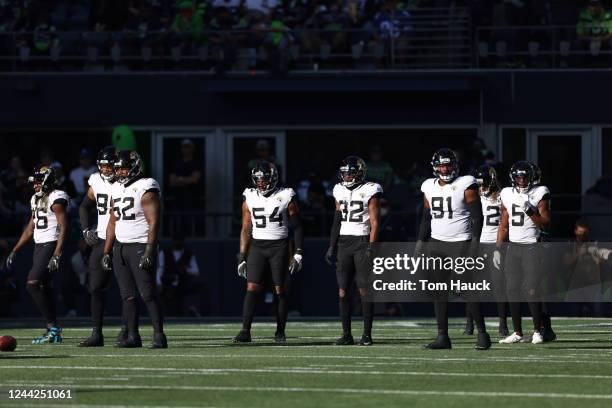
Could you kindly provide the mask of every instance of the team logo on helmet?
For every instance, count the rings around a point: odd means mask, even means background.
[[[275,165],[269,162],[263,161],[259,161],[251,171],[251,177],[253,186],[260,194],[265,195],[269,193],[275,189],[278,183],[278,171]]]
[[[364,182],[366,174],[366,165],[364,160],[357,156],[348,156],[343,160],[339,170],[341,181],[343,186],[347,187],[351,187],[360,184]]]
[[[116,179],[120,184],[128,184],[139,177],[142,172],[142,162],[140,156],[136,151],[124,150],[117,153],[114,164]],[[121,169],[128,169],[127,175],[120,176],[118,172]]]
[[[36,196],[41,197],[48,194],[52,191],[57,187],[57,178],[54,170],[51,166],[39,165],[34,168],[33,173],[28,179],[28,182],[36,188],[36,185],[40,185],[40,189],[34,193]]]
[[[432,158],[431,163],[435,177],[447,183],[451,182],[459,175],[459,163],[457,157],[453,151],[447,148],[442,148],[435,152]]]
[[[112,182],[116,179],[115,178],[114,166],[116,158],[116,151],[114,146],[107,146],[99,151],[96,163],[100,175],[105,181]],[[106,175],[103,169],[106,165],[106,168],[110,167],[111,173]]]
[[[535,185],[536,177],[536,171],[534,168],[533,164],[527,161],[518,161],[512,165],[509,176],[511,183],[513,187],[517,192],[522,193],[526,193]]]
[[[499,191],[500,187],[496,171],[494,167],[490,165],[486,164],[477,168],[474,173],[474,177],[476,178],[479,188],[480,195],[487,197],[496,191]]]

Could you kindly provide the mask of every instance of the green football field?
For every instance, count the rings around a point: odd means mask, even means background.
[[[403,320],[375,322],[374,335],[375,345],[371,347],[347,346],[340,347],[330,345],[340,332],[339,324],[331,321],[313,322],[290,322],[287,330],[288,344],[279,346],[272,342],[275,326],[270,323],[256,323],[253,330],[254,342],[247,345],[233,345],[230,340],[240,327],[237,323],[170,324],[166,326],[170,348],[166,350],[116,349],[111,346],[117,327],[106,328],[108,346],[103,348],[85,349],[76,347],[77,342],[89,333],[85,327],[66,327],[62,345],[34,346],[29,342],[40,330],[4,327],[1,334],[12,334],[18,341],[17,351],[0,353],[0,407],[18,407],[33,406],[58,407],[70,404],[83,407],[164,406],[195,407],[373,407],[580,407],[612,407],[612,319],[560,319],[554,321],[558,336],[555,342],[537,346],[529,344],[495,345],[488,351],[473,351],[474,338],[461,335],[461,320],[453,320],[451,327],[454,349],[446,351],[421,350],[421,346],[430,340],[435,332],[433,320]],[[36,389],[49,388],[74,390],[73,400],[38,401],[8,399],[8,389]],[[142,326],[143,341],[150,342],[150,326]],[[354,324],[354,335],[360,333],[360,325]],[[493,325],[489,332],[497,334]]]

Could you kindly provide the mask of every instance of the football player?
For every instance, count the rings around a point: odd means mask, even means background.
[[[500,194],[501,188],[495,168],[491,165],[485,164],[476,169],[474,176],[478,184],[483,214],[483,225],[480,240],[479,250],[480,254],[490,262],[497,239],[497,235],[501,217],[501,205]],[[505,337],[509,335],[506,310],[504,278],[500,270],[493,268],[491,264],[489,269],[493,275],[492,279],[495,285],[495,295],[498,300],[497,307],[499,318],[499,326],[498,328],[500,336]],[[464,333],[471,335],[473,332],[473,320],[468,310],[468,319]]]
[[[122,298],[124,314],[127,325],[128,333],[126,338],[116,343],[115,346],[125,348],[142,347],[138,326],[137,289],[147,307],[154,331],[150,349],[167,348],[167,340],[163,330],[163,321],[160,304],[157,296],[155,275],[156,269],[158,232],[161,215],[160,188],[157,180],[142,176],[141,159],[136,151],[119,151],[114,164],[116,180],[112,185],[110,195],[112,211],[109,218],[103,252],[102,265],[106,271],[114,270]]]
[[[275,342],[283,344],[286,340],[285,331],[288,309],[288,300],[286,292],[287,274],[293,274],[301,269],[302,261],[303,230],[299,216],[296,195],[293,189],[278,187],[278,171],[274,164],[260,160],[251,171],[251,176],[253,187],[245,189],[243,193],[242,216],[242,225],[240,237],[240,251],[238,255],[238,275],[247,279],[247,287],[243,307],[243,323],[242,328],[232,341],[239,343],[251,342],[251,326],[258,293],[261,291],[265,272],[269,265],[277,298],[277,327],[274,338]],[[289,263],[289,244],[288,240],[289,226],[294,230],[295,251]]]
[[[110,287],[112,272],[103,269],[101,263],[106,235],[106,230],[111,211],[111,188],[115,180],[114,166],[116,153],[114,146],[108,146],[99,151],[97,161],[98,171],[90,176],[88,180],[89,188],[79,208],[79,216],[84,240],[92,249],[88,263],[90,272],[89,281],[91,298],[92,330],[92,335],[79,343],[79,347],[100,347],[104,345],[104,339],[102,331],[105,297],[105,293]],[[90,227],[89,216],[93,206],[97,211],[97,227],[94,229]],[[117,338],[117,342],[124,341],[127,336],[127,328],[124,322]]]
[[[20,238],[7,259],[7,266],[10,267],[14,262],[16,255],[25,244],[33,237],[35,244],[32,267],[27,277],[27,289],[41,313],[46,320],[47,328],[45,333],[31,342],[35,344],[54,344],[62,342],[61,329],[58,324],[52,283],[54,274],[60,267],[60,260],[68,232],[68,223],[67,208],[69,204],[69,197],[65,192],[57,189],[57,178],[53,169],[46,166],[37,166],[29,180],[33,187],[35,192],[30,201],[32,215]]]
[[[415,257],[423,253],[424,242],[428,242],[428,255],[442,258],[449,257],[454,258],[468,255],[473,257],[477,256],[479,241],[482,229],[483,216],[477,181],[473,176],[459,176],[459,163],[454,151],[443,147],[433,155],[431,163],[435,177],[422,182],[421,190],[424,194],[424,209],[415,252]],[[438,330],[438,336],[434,341],[426,345],[426,349],[452,349],[451,341],[448,335],[448,308],[447,293],[436,293],[434,304]],[[478,302],[469,301],[466,305],[478,329],[478,338],[474,349],[483,350],[490,348],[491,343]],[[447,271],[432,271],[436,282],[448,282],[449,278]]]
[[[374,304],[365,299],[368,275],[371,270],[373,251],[371,245],[377,241],[379,232],[380,202],[383,191],[379,184],[365,181],[366,177],[366,164],[362,159],[356,156],[348,156],[342,161],[339,173],[341,181],[334,186],[333,192],[336,208],[330,238],[330,244],[325,256],[326,262],[332,267],[332,260],[336,255],[336,274],[339,292],[339,306],[342,323],[343,335],[335,341],[335,345],[353,345],[354,341],[351,331],[350,291],[355,281],[361,297],[363,321],[363,333],[359,344],[363,346],[369,346],[373,344],[371,332],[372,331]]]
[[[512,187],[506,187],[501,191],[502,211],[502,217],[497,239],[497,248],[494,252],[493,264],[497,268],[501,268],[502,262],[501,246],[507,239],[509,242],[503,262],[507,290],[510,297],[515,297],[522,293],[521,287],[526,288],[527,299],[536,297],[539,280],[538,272],[540,259],[537,243],[540,239],[541,231],[549,228],[551,220],[550,207],[550,190],[545,186],[536,184],[539,177],[537,169],[530,163],[526,161],[519,161],[514,164],[510,171],[510,176]],[[513,324],[514,332],[499,342],[507,344],[516,343],[523,340],[520,306],[520,302],[510,302],[510,308]],[[534,329],[531,344],[539,344],[545,342],[542,333],[542,303],[534,300],[528,302],[532,316]]]

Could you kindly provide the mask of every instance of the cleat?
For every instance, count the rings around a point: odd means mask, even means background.
[[[520,335],[515,332],[510,335],[500,340],[499,341],[500,344],[512,344],[520,342],[523,340],[523,336]]]
[[[484,332],[485,333],[478,333],[478,337],[477,342],[474,348],[477,350],[486,350],[490,348],[491,346],[491,341],[490,337],[488,333]]]
[[[547,327],[549,328],[544,328],[542,332],[542,335],[544,342],[551,342],[556,340],[557,338],[556,334],[552,328],[553,327]]]
[[[371,336],[364,334],[363,334],[358,344],[361,346],[369,346],[373,345],[373,342]]]
[[[150,349],[164,349],[168,348],[167,339],[164,333],[160,333],[155,333],[153,338],[153,342],[147,347]]]
[[[127,325],[126,327],[125,325],[121,327],[120,331],[117,336],[115,341],[115,345],[119,343],[122,343],[126,341],[128,336],[128,334]]]
[[[246,330],[241,330],[233,339],[234,344],[235,343],[248,343],[252,341],[250,331]]]
[[[285,333],[281,331],[277,331],[275,334],[274,338],[274,342],[278,344],[286,343],[286,338]]]
[[[441,349],[451,349],[452,347],[451,341],[448,335],[438,335],[436,339],[432,342],[428,344],[423,347],[425,349],[434,349],[432,350]]]
[[[60,327],[52,326],[46,329],[48,330],[43,335],[33,340],[32,339],[32,344],[58,344],[62,342],[61,334],[62,330]]]
[[[141,338],[139,334],[138,334],[134,336],[132,335],[128,335],[126,339],[115,343],[114,347],[121,348],[141,348],[142,346],[142,342]]]
[[[543,335],[538,332],[534,332],[533,334],[531,343],[534,344],[540,344],[544,342]]]
[[[350,334],[343,334],[342,336],[335,341],[335,345],[339,346],[348,345],[354,345],[354,339],[352,335]]]
[[[78,345],[78,347],[103,347],[104,345],[104,339],[103,335],[100,331],[94,330],[91,335],[91,336],[81,341]]]
[[[471,336],[474,334],[474,328],[473,324],[468,324],[470,323],[466,324],[465,328],[462,335]]]

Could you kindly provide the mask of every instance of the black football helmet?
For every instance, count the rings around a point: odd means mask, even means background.
[[[479,191],[481,195],[487,197],[491,195],[494,191],[499,191],[500,187],[495,168],[492,165],[484,164],[476,169],[474,173],[474,177],[475,177],[479,186]]]
[[[346,187],[351,187],[363,183],[365,179],[366,173],[366,165],[364,160],[357,156],[348,156],[343,160],[339,170],[341,180],[342,184]]]
[[[278,183],[278,171],[275,165],[266,161],[259,161],[251,171],[251,177],[254,188],[261,194],[265,195],[273,191],[276,187]]]
[[[534,178],[533,185],[539,185],[541,182],[542,173],[540,167],[535,163],[531,162],[532,168],[533,166],[535,176]]]
[[[142,163],[141,159],[139,155],[136,151],[130,150],[125,150],[117,152],[114,164],[115,173],[117,182],[121,184],[126,184],[134,180],[140,176],[142,172]],[[118,175],[117,170],[126,168],[130,170],[127,175],[122,177]]]
[[[434,154],[431,161],[431,164],[433,168],[433,174],[438,178],[445,182],[451,182],[458,177],[459,173],[459,163],[458,159],[456,155],[451,149],[446,148],[442,148],[437,151]],[[440,171],[440,167],[448,163],[451,167],[450,173],[445,174]]]
[[[98,154],[96,163],[99,171],[100,176],[105,180],[112,183],[115,179],[114,166],[116,158],[116,150],[114,146],[107,146],[100,150]],[[105,165],[111,167],[113,171],[110,176],[105,175],[102,170],[101,166]]]
[[[536,172],[534,168],[533,164],[527,161],[518,161],[512,165],[510,172],[510,180],[513,187],[517,192],[522,193],[526,193],[535,185],[536,177]],[[522,185],[519,185],[518,179],[520,176],[522,179]]]
[[[54,190],[58,186],[58,181],[57,177],[53,168],[45,165],[37,165],[33,170],[33,174],[28,178],[28,182],[33,185],[38,184],[42,185],[39,191],[35,192],[36,196],[41,197],[48,194]]]

